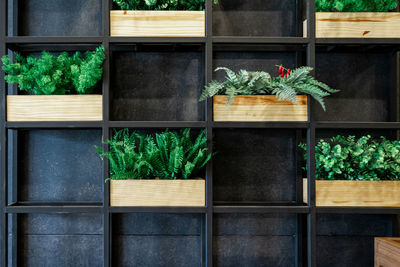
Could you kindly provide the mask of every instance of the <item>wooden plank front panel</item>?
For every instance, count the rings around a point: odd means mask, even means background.
[[[213,96],[214,121],[308,121],[307,104],[307,95],[299,95],[297,98],[299,105],[293,103],[289,101],[278,100],[274,95],[260,95],[236,96],[230,106],[226,105],[227,97],[223,95]]]
[[[330,180],[316,180],[316,206],[354,206],[377,207],[395,207],[400,206],[400,181],[359,181],[337,180],[332,181]],[[303,179],[303,201],[307,203],[307,179]]]
[[[7,121],[102,121],[102,95],[7,95]]]
[[[316,38],[324,38],[328,37],[333,38],[347,38],[352,37],[359,38],[363,37],[368,38],[396,38],[400,37],[400,12],[316,12]]]
[[[111,180],[110,197],[110,205],[113,206],[205,206],[205,180],[201,179],[196,180]]]
[[[110,36],[130,36],[153,37],[205,37],[205,11],[126,11],[114,10],[110,12]]]
[[[380,238],[375,238],[375,267],[396,267],[400,266],[400,238],[378,237]]]

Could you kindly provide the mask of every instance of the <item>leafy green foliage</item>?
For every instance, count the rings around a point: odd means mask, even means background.
[[[331,12],[335,11],[350,12],[386,12],[392,10],[396,8],[399,0],[315,0],[316,10],[318,12]]]
[[[214,71],[224,70],[226,73],[226,79],[224,82],[212,81],[206,86],[199,100],[202,101],[209,97],[219,94],[228,95],[228,104],[231,103],[236,95],[260,95],[271,94],[276,95],[279,100],[288,100],[294,103],[298,104],[296,96],[298,94],[309,94],[320,103],[325,111],[324,97],[339,91],[330,88],[329,86],[316,80],[309,74],[313,68],[309,67],[301,67],[294,70],[289,75],[282,77],[272,77],[268,72],[251,72],[244,70],[240,70],[237,74],[228,68],[220,67]]]
[[[109,158],[111,174],[111,179],[147,179],[151,178],[170,179],[175,179],[179,178],[188,179],[192,173],[195,173],[202,169],[211,158],[211,154],[207,154],[207,140],[205,136],[205,131],[201,131],[193,142],[188,128],[178,133],[167,131],[156,134],[155,137],[148,135],[141,135],[134,132],[130,134],[128,129],[116,131],[113,137],[104,143],[109,145],[108,153],[96,146],[97,151],[101,157]]]
[[[364,136],[358,139],[353,136],[344,137],[339,135],[330,139],[329,142],[320,140],[316,146],[315,152],[316,162],[316,178],[326,180],[400,180],[400,141],[390,141],[381,136],[381,141],[371,140],[371,136]],[[300,145],[307,152],[307,147],[304,143]],[[308,157],[305,153],[305,159]]]
[[[102,64],[104,60],[104,47],[100,46],[94,51],[87,51],[83,57],[80,52],[76,52],[73,56],[69,56],[66,51],[57,56],[43,50],[41,57],[37,58],[30,56],[26,58],[16,52],[15,57],[15,62],[12,64],[8,55],[2,57],[3,69],[7,74],[4,79],[9,83],[17,83],[20,90],[39,95],[50,95],[54,94],[59,95],[74,93],[83,94],[91,93],[91,89],[95,86],[102,76]]]
[[[205,0],[112,0],[123,10],[205,10]],[[218,4],[218,0],[213,0],[214,4]]]

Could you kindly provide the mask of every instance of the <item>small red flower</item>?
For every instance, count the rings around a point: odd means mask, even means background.
[[[278,73],[282,76],[282,75],[284,71],[284,67],[283,69],[282,63],[279,67]]]

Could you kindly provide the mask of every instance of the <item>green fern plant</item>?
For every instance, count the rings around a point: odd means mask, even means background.
[[[80,52],[76,52],[73,56],[69,56],[66,51],[57,56],[48,52],[43,51],[41,56],[37,58],[30,56],[26,58],[16,52],[14,63],[12,63],[8,55],[2,56],[3,69],[6,73],[5,80],[9,83],[16,83],[21,91],[26,91],[33,94],[40,95],[51,95],[55,94],[59,95],[76,93],[81,94],[86,94],[91,93],[93,88],[102,77],[102,64],[105,58],[104,51],[104,47],[100,46],[94,51],[87,51],[84,56]]]
[[[370,135],[360,137],[357,139],[353,136],[343,136],[339,135],[326,141],[321,139],[317,144],[315,149],[316,169],[316,178],[323,180],[371,180],[375,181],[384,180],[400,180],[400,141],[390,141],[383,137],[379,140],[372,140]],[[307,151],[307,144],[300,144],[300,147]],[[307,159],[307,154],[305,153],[304,158]]]
[[[112,0],[123,10],[205,10],[205,0]],[[218,0],[213,0],[213,4],[218,4]]]
[[[270,94],[275,95],[280,100],[288,100],[294,103],[298,104],[296,96],[298,94],[308,94],[321,104],[322,107],[325,111],[324,97],[328,96],[332,93],[338,92],[339,90],[332,89],[327,85],[318,81],[308,73],[312,72],[312,67],[301,67],[294,70],[293,71],[287,70],[280,66],[279,71],[281,75],[278,77],[272,77],[268,72],[251,72],[244,70],[240,70],[237,74],[230,69],[223,67],[218,68],[214,71],[224,70],[226,73],[226,80],[222,82],[212,81],[206,86],[200,98],[201,101],[219,94],[228,96],[228,105],[231,103],[236,95],[263,95]],[[286,70],[286,75],[282,73]]]
[[[317,12],[331,12],[335,11],[346,12],[386,12],[392,10],[396,8],[398,4],[398,0],[315,0],[315,7]]]
[[[134,132],[130,134],[128,129],[116,131],[113,137],[104,143],[110,146],[107,152],[96,146],[96,150],[102,158],[108,158],[110,163],[111,179],[150,179],[154,178],[165,179],[188,179],[191,175],[201,170],[211,158],[211,154],[207,153],[207,140],[204,129],[193,141],[188,127],[180,132],[172,132],[167,130],[161,133],[157,133],[154,137],[150,135],[141,135]]]

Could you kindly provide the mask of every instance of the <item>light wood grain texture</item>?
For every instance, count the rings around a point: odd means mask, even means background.
[[[153,37],[205,37],[205,11],[125,11],[115,10],[110,12],[110,32],[111,36],[130,36]]]
[[[395,38],[400,38],[400,12],[316,12],[316,37],[319,38]],[[303,25],[303,34],[305,38],[307,35],[306,21]]]
[[[359,181],[337,180],[316,180],[316,206],[353,206],[376,207],[396,207],[400,206],[400,181]],[[303,202],[307,203],[307,179],[303,179]]]
[[[110,205],[113,206],[205,206],[205,180],[201,179],[194,180],[111,180],[110,189]]]
[[[400,267],[400,238],[386,237],[376,237],[375,240],[375,267]]]
[[[7,95],[7,121],[102,121],[102,95]]]
[[[221,95],[213,96],[213,111],[214,121],[307,121],[308,117],[307,108],[307,96],[303,95],[296,96],[300,105],[297,105],[289,101],[281,101],[272,95],[260,95],[236,96],[233,101],[228,107],[226,104],[227,96]]]

